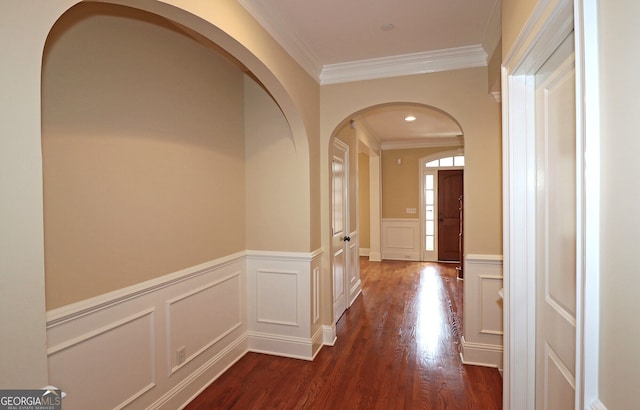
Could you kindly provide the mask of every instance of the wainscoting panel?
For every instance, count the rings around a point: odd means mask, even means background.
[[[322,346],[323,334],[319,321],[319,293],[320,251],[309,253],[290,253],[249,251],[247,258],[247,289],[248,303],[247,307],[248,341],[250,351],[273,354],[283,356],[312,360]]]
[[[86,333],[48,349],[49,361],[50,382],[68,393],[64,401],[64,408],[122,408],[155,386],[156,382],[155,359],[154,309],[148,309]],[[126,372],[120,371],[127,368]]]
[[[290,272],[259,269],[256,272],[256,320],[261,323],[265,323],[299,327],[298,311],[299,299],[298,291],[299,287],[297,282],[301,272],[293,271]]]
[[[105,408],[178,408],[247,352],[248,346],[246,331],[246,261],[244,252],[216,260],[126,288],[54,310],[47,313],[47,334],[49,365],[49,382],[67,392],[63,407],[72,409]]]
[[[412,260],[416,261],[420,260],[420,232],[419,219],[396,219],[386,218],[382,220],[382,259],[401,260]]]
[[[502,369],[503,353],[503,311],[502,300],[497,292],[503,287],[502,255],[469,255],[465,257],[464,300],[464,326],[461,357],[464,363],[494,367]]]
[[[171,299],[166,302],[167,314],[167,328],[168,336],[167,352],[172,374],[241,326],[243,322],[242,307],[239,303],[243,298],[243,282],[241,278],[242,272],[238,271],[229,276],[205,285]],[[180,361],[178,351],[184,351],[184,357]]]
[[[172,409],[181,408],[250,350],[311,360],[325,343],[334,340],[321,325],[320,316],[321,250],[310,253],[242,252],[48,312],[47,317],[47,334],[49,369],[49,382],[66,392],[64,408],[123,408]]]

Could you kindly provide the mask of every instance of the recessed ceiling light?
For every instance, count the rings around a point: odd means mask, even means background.
[[[409,115],[405,117],[405,121],[408,122],[412,122],[416,120],[416,117],[412,115]]]
[[[380,27],[382,31],[390,31],[394,29],[395,28],[394,24],[390,23],[386,23],[388,24],[384,24]]]

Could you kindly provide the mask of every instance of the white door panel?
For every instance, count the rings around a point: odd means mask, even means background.
[[[536,241],[536,409],[573,409],[575,405],[576,332],[576,175],[575,82],[574,41],[572,33],[563,42],[536,74],[536,168],[537,172]]]
[[[349,261],[347,245],[349,241],[348,218],[348,161],[349,155],[348,146],[335,139],[333,146],[331,181],[332,194],[332,239],[331,243],[333,292],[334,324],[341,317],[347,307],[347,296],[346,292],[348,276]]]

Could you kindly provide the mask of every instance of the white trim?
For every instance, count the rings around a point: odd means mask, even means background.
[[[576,389],[583,392],[577,401],[576,407],[585,408],[587,403],[594,403],[591,407],[595,409],[605,409],[604,405],[600,403],[598,385],[599,365],[600,297],[599,293],[600,283],[600,155],[600,94],[599,49],[598,0],[576,0],[575,5],[576,57],[576,83],[577,100],[582,107],[577,107],[577,135],[581,136],[584,152],[583,221],[583,269],[577,280],[578,287],[577,304],[580,308],[577,312],[578,327],[579,353],[576,363]]]
[[[335,343],[337,339],[336,328],[336,324],[331,324],[333,325],[324,325],[321,327],[323,332],[323,336],[322,340],[324,345],[333,346],[334,346]]]
[[[503,346],[488,344],[467,342],[463,336],[461,339],[461,348],[460,357],[463,364],[490,367],[500,369],[500,364],[502,363],[503,351]]]
[[[485,254],[467,254],[465,258],[466,262],[471,262],[477,264],[491,264],[503,266],[503,255]]]
[[[277,356],[294,358],[312,361],[315,356],[319,351],[322,344],[318,343],[318,347],[314,352],[314,339],[319,339],[322,334],[321,328],[312,338],[307,338],[249,331],[247,333],[249,347],[249,351],[259,353],[263,353]]]
[[[169,377],[194,359],[198,357],[208,349],[216,344],[239,328],[244,324],[243,318],[239,318],[239,321],[235,323],[225,331],[193,353],[186,357],[184,362],[172,366],[172,355],[174,351],[173,341],[170,335],[172,320],[171,310],[172,306],[178,302],[182,301],[202,292],[213,288],[236,277],[241,283],[243,272],[238,271],[224,277],[219,278],[204,285],[190,290],[172,298],[166,300],[165,304],[166,320],[165,330],[167,337],[166,341],[167,347],[167,358],[169,373]],[[241,294],[238,299],[241,300]]]
[[[501,369],[504,363],[503,354],[504,339],[503,306],[498,300],[498,292],[503,286],[503,255],[485,254],[467,254],[464,261],[465,271],[465,281],[463,334],[461,348],[461,357],[464,363],[495,367]]]
[[[291,261],[310,262],[319,257],[323,253],[322,249],[318,249],[312,252],[289,252],[269,251],[265,251],[247,250],[246,255],[247,259],[273,260],[284,261]]]
[[[599,119],[597,9],[597,0],[541,0],[537,5],[511,50],[506,55],[502,69],[503,115],[503,215],[505,266],[504,292],[505,354],[505,385],[503,391],[505,409],[533,409],[535,400],[535,292],[528,291],[535,288],[534,244],[535,224],[530,211],[535,204],[535,188],[525,181],[535,181],[534,169],[535,149],[532,145],[533,120],[532,76],[556,47],[575,27],[576,79],[576,125],[578,181],[577,212],[577,308],[576,351],[576,409],[587,408],[585,403],[598,403],[598,372],[599,306],[598,302],[599,268]]]
[[[382,244],[381,248],[383,260],[404,260],[419,261],[421,257],[420,252],[420,218],[383,218],[381,221],[381,230]],[[391,243],[391,237],[400,241],[396,243]],[[389,235],[392,229],[396,235]]]
[[[370,248],[359,248],[359,255],[365,257],[369,257],[370,253]]]
[[[341,83],[364,80],[394,77],[408,75],[421,74],[476,67],[483,67],[487,65],[487,54],[481,44],[461,47],[378,58],[324,65],[319,78],[321,85]]]

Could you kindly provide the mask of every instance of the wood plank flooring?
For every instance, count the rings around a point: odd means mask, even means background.
[[[463,365],[458,354],[462,327],[462,282],[456,279],[455,265],[416,262],[390,261],[371,263],[361,258],[362,294],[338,322],[336,346],[324,346],[313,362],[248,353],[189,404],[186,410],[223,409],[482,409],[501,409],[503,380],[496,369]]]

